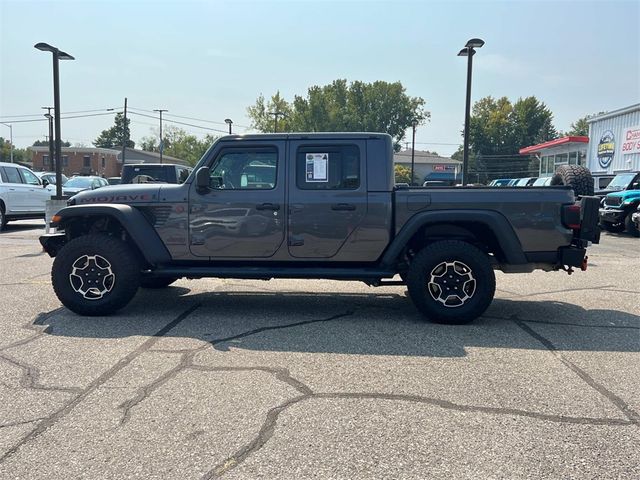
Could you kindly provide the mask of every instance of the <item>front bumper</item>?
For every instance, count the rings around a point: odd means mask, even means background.
[[[613,223],[623,223],[625,216],[625,211],[617,208],[606,207],[599,209],[599,216],[600,222]]]
[[[66,242],[66,235],[63,233],[55,233],[53,234],[46,234],[39,237],[39,240],[42,246],[44,251],[51,257],[55,257],[59,251],[64,245]]]

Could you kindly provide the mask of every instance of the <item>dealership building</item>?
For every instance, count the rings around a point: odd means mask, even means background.
[[[583,165],[589,168],[593,175],[597,177],[612,176],[618,173],[640,171],[640,104],[635,104],[628,107],[592,117],[587,121],[589,125],[589,136],[567,136],[536,145],[520,148],[519,153],[525,155],[535,155],[539,160],[539,177],[550,177],[560,165],[572,164]]]
[[[589,144],[587,154],[587,166],[594,175],[613,174],[624,172],[633,172],[640,171],[640,103],[624,108],[593,117],[588,120],[589,126]]]

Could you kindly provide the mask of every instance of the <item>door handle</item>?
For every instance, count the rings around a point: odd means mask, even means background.
[[[255,206],[256,210],[270,210],[277,211],[281,208],[279,204],[267,203],[262,203],[264,204],[259,204]]]
[[[356,206],[354,204],[340,203],[338,204],[332,204],[331,209],[335,211],[351,211],[356,210]]]

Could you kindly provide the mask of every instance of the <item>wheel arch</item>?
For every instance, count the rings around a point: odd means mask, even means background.
[[[383,265],[390,266],[397,263],[407,248],[421,248],[435,241],[450,239],[457,239],[484,246],[488,253],[493,253],[499,261],[514,265],[528,263],[519,240],[508,220],[500,212],[480,210],[440,210],[431,212],[422,212],[415,215],[404,225],[382,257]]]
[[[67,240],[98,231],[114,234],[125,233],[126,241],[134,247],[146,261],[150,265],[168,262],[171,258],[169,252],[153,227],[141,211],[129,205],[117,204],[106,204],[102,205],[84,205],[65,207],[55,214],[61,218],[51,226],[66,230]]]

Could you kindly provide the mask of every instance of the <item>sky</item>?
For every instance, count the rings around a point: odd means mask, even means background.
[[[459,147],[464,117],[467,60],[456,55],[469,38],[480,37],[486,42],[474,57],[472,100],[487,96],[516,98],[534,95],[552,109],[556,129],[568,130],[572,122],[584,115],[621,108],[640,101],[640,1],[446,1],[255,1],[233,0],[208,1],[114,0],[56,1],[0,0],[0,122],[12,125],[15,146],[24,147],[47,135],[47,121],[25,122],[19,120],[43,119],[41,107],[53,104],[51,55],[32,48],[38,42],[47,42],[74,56],[76,60],[60,62],[61,111],[97,116],[62,120],[62,138],[76,144],[90,145],[102,130],[113,126],[113,108],[120,110],[128,97],[132,140],[159,133],[153,109],[168,109],[164,118],[212,129],[172,124],[198,136],[226,129],[225,117],[234,120],[234,133],[251,132],[246,110],[261,93],[268,97],[278,91],[287,99],[304,94],[310,86],[330,83],[333,79],[402,82],[408,95],[423,97],[432,120],[418,127],[415,147],[449,156]],[[9,128],[0,124],[0,136],[9,138]]]

